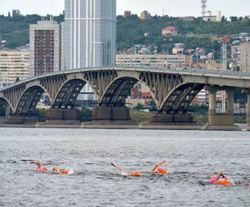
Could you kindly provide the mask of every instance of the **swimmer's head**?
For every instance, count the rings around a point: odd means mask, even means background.
[[[169,172],[165,169],[161,167],[158,167],[157,170],[159,174],[163,175],[168,173]]]
[[[31,161],[30,163],[35,164],[38,166],[42,166],[41,165],[40,161],[33,160],[35,161]]]
[[[59,167],[53,167],[52,171],[55,172],[59,172],[60,171]]]
[[[130,175],[131,176],[132,176],[136,177],[141,176],[141,172],[137,170],[135,170],[131,172]]]

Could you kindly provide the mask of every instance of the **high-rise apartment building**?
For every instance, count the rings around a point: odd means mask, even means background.
[[[63,47],[62,51],[63,55],[62,61],[64,70],[76,69],[77,68],[92,67],[113,66],[115,63],[115,58],[116,48],[115,44],[116,40],[116,0],[65,0],[65,21],[62,28],[63,32],[63,37],[62,41]]]
[[[2,87],[13,83],[18,80],[22,80],[28,78],[30,75],[30,70],[29,66],[30,62],[30,55],[29,50],[1,50],[0,53],[0,87]]]
[[[40,75],[46,73],[55,72],[60,70],[60,59],[61,59],[60,55],[61,51],[60,42],[60,25],[53,21],[38,21],[38,23],[33,25],[30,25],[30,64],[32,75],[37,76],[35,75]]]
[[[250,70],[250,42],[242,42],[240,45],[240,70],[245,72],[249,72]]]
[[[176,68],[176,67],[191,66],[192,64],[192,60],[191,56],[185,55],[176,55],[156,54],[146,55],[144,54],[117,54],[116,57],[116,61],[117,65],[126,66],[146,66],[161,67],[165,67],[167,70],[167,67]]]

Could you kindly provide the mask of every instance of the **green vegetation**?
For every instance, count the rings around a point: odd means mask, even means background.
[[[216,34],[220,35],[229,34],[236,34],[244,32],[250,32],[250,19],[246,18],[240,18],[234,17],[232,21],[227,21],[224,17],[222,22],[204,22],[201,18],[197,18],[193,21],[190,22],[167,16],[163,17],[155,16],[153,18],[146,20],[140,20],[137,15],[133,15],[126,18],[122,16],[117,16],[117,42],[118,50],[122,50],[130,47],[136,44],[153,44],[157,45],[159,51],[166,51],[166,49],[171,47],[177,42],[182,42],[189,48],[203,47],[207,49],[207,52],[213,51],[219,51],[221,46],[219,42],[213,42],[208,38],[182,38],[178,37],[166,38],[161,35],[162,28],[169,26],[176,26],[179,34],[186,34],[190,33],[197,34]],[[147,36],[143,35],[146,33],[150,34]]]
[[[25,45],[29,43],[29,25],[31,24],[35,24],[38,22],[37,21],[41,20],[41,16],[35,14],[33,15],[26,15],[28,16],[18,15],[13,17],[5,16],[7,17],[1,16],[0,17],[0,40],[6,40],[6,47],[13,49],[14,48]],[[62,22],[64,18],[62,14],[53,19],[59,23]],[[44,17],[46,19],[45,20],[50,18],[49,14],[48,16]]]
[[[139,111],[143,109],[144,108],[143,104],[139,103],[133,108],[133,109],[137,111]]]
[[[166,16],[163,17],[155,16],[147,20],[140,20],[136,14],[129,17],[117,16],[117,47],[118,51],[122,51],[136,44],[144,44],[149,45],[153,44],[158,46],[158,52],[165,52],[177,42],[182,42],[189,48],[204,47],[207,51],[205,52],[218,51],[215,55],[219,55],[221,46],[219,42],[213,42],[208,38],[182,38],[178,37],[166,38],[161,35],[162,28],[171,25],[176,26],[179,34],[185,34],[189,33],[198,34],[216,34],[220,35],[229,34],[237,34],[243,32],[250,32],[250,19],[246,18],[231,17],[229,21],[223,18],[222,22],[204,22],[201,18],[197,18],[193,21],[184,21],[177,18]],[[6,16],[0,16],[0,39],[7,40],[6,46],[9,48],[15,48],[27,44],[29,41],[29,25],[34,24],[42,18],[38,15],[28,15],[26,16],[18,15],[13,17]],[[64,17],[62,13],[61,15],[54,17],[54,20],[61,24]],[[49,15],[44,19],[50,19]],[[147,33],[150,35],[143,35]]]
[[[37,108],[35,114],[37,114],[39,118],[40,123],[41,122],[45,122],[46,118],[46,115],[47,109],[41,108],[42,109],[38,108],[40,109]]]
[[[92,110],[91,110],[87,108],[82,108],[81,112],[80,116],[81,114],[81,120],[82,122],[91,121],[92,119]]]
[[[135,123],[146,122],[151,120],[153,115],[155,114],[151,112],[142,112],[134,110],[131,110],[130,112],[130,116],[131,120],[135,122]]]

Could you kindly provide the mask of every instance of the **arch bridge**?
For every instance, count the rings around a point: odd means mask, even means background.
[[[164,68],[111,67],[109,68],[86,68],[66,71],[43,75],[21,81],[0,90],[0,104],[5,104],[10,109],[12,116],[21,117],[25,117],[32,116],[35,112],[35,108],[44,92],[48,95],[51,106],[48,115],[48,119],[73,119],[77,117],[76,112],[74,109],[76,99],[83,87],[87,84],[91,87],[98,101],[98,105],[93,112],[94,119],[99,120],[125,120],[129,119],[128,109],[125,107],[127,97],[130,95],[132,87],[139,82],[144,84],[149,88],[152,97],[158,110],[158,114],[154,118],[154,122],[187,122],[192,120],[191,116],[187,113],[189,105],[202,88],[206,87],[209,92],[209,124],[214,125],[224,124],[229,125],[233,125],[233,94],[235,89],[240,88],[248,93],[250,86],[250,74],[241,72],[223,71],[200,69],[190,69],[184,68],[174,69]],[[227,109],[225,114],[216,114],[216,90],[226,90],[227,94]],[[248,94],[248,104],[250,99]]]

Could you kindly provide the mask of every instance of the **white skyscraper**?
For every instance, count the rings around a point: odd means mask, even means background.
[[[62,44],[63,48],[62,52],[63,56],[62,62],[64,70],[76,69],[77,68],[92,67],[113,66],[115,63],[116,45],[115,47],[116,37],[116,0],[65,0],[65,21],[62,26],[63,34]]]

